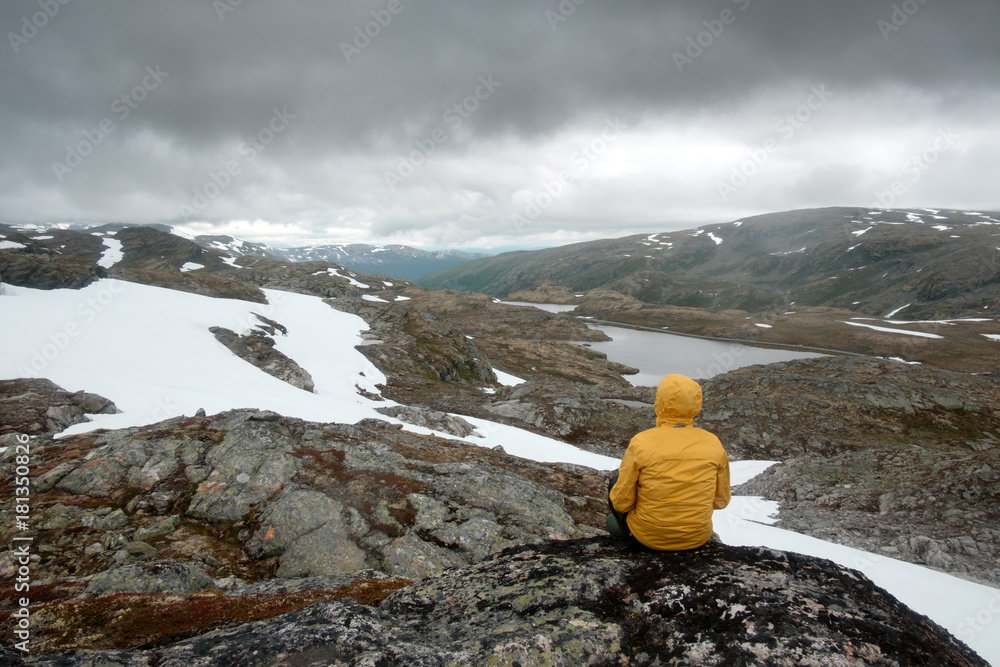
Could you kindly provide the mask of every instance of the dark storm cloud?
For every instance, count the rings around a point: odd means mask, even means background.
[[[235,161],[240,169],[203,220],[267,217],[276,224],[308,219],[307,227],[317,232],[349,217],[386,230],[428,228],[467,217],[468,225],[488,225],[518,185],[491,177],[488,160],[472,159],[480,147],[510,141],[528,148],[617,116],[634,127],[659,121],[672,125],[710,116],[732,120],[717,131],[753,144],[786,106],[781,91],[823,83],[838,94],[840,128],[868,121],[851,117],[849,97],[874,95],[905,108],[905,95],[921,97],[923,122],[989,124],[985,101],[996,96],[1000,72],[995,26],[1000,24],[1000,5],[990,0],[787,2],[732,0],[708,2],[511,2],[403,0],[334,3],[245,0],[132,1],[36,0],[3,3],[0,22],[7,36],[0,64],[0,136],[2,143],[0,218],[172,220],[209,176]],[[477,202],[471,211],[456,201],[386,191],[384,173],[440,127],[446,139],[434,144],[436,163],[413,179],[429,191],[468,190]],[[842,186],[846,196],[865,189],[859,170],[823,163],[809,181],[783,190],[807,203],[814,191]],[[293,117],[286,130],[248,164],[246,139],[264,131],[277,109]],[[60,180],[52,162],[67,162],[67,147],[100,135],[104,119],[111,129],[79,167]],[[483,77],[496,83],[487,100],[474,99]],[[331,183],[328,177],[346,170],[360,181]],[[743,113],[773,94],[775,107]],[[280,202],[268,198],[273,189],[297,191]],[[469,167],[444,162],[469,156]],[[166,73],[151,87],[150,70]]]

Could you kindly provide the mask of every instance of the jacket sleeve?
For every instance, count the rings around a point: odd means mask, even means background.
[[[717,510],[724,509],[730,503],[731,497],[729,462],[727,456],[723,453],[723,458],[717,471],[715,499],[712,507]]]
[[[617,482],[611,490],[609,497],[615,510],[623,513],[631,511],[635,507],[636,499],[636,489],[638,481],[639,469],[635,454],[635,446],[630,442],[619,467],[619,476]]]

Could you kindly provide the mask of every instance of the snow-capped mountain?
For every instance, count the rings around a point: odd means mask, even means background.
[[[201,235],[193,239],[203,247],[236,256],[258,257],[293,262],[328,262],[360,272],[416,281],[425,275],[482,257],[486,255],[453,250],[427,251],[403,245],[378,246],[365,244],[337,244],[283,248],[249,242],[223,235]]]
[[[325,261],[337,264],[363,273],[376,274],[417,281],[425,275],[476,259],[482,258],[486,255],[454,250],[426,251],[403,245],[376,246],[363,244],[312,246],[270,250],[277,258],[297,262]]]

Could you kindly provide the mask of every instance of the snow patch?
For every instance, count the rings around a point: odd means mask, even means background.
[[[886,315],[886,319],[891,318],[898,313],[912,305],[912,303],[909,303],[892,311]]]
[[[921,365],[921,362],[912,361],[908,361],[903,359],[899,357],[881,357],[888,360],[896,362],[911,365]]]
[[[859,237],[874,228],[872,227],[868,227],[867,229],[861,230],[852,231],[851,234],[852,234]]]
[[[104,268],[110,268],[122,260],[124,256],[122,246],[122,242],[116,239],[110,238],[102,238],[103,243],[106,247],[97,263]]]
[[[352,277],[341,275],[336,268],[328,268],[327,273],[331,276],[341,278],[348,281],[352,286],[357,287],[363,289],[367,289],[371,287],[366,284],[362,283],[358,281]]]
[[[180,267],[180,272],[187,272],[202,269],[204,268],[204,265],[192,262],[188,262]]]
[[[402,295],[397,295],[394,300],[398,302],[411,300],[411,297],[404,296]]]
[[[724,240],[722,238],[716,237],[712,232],[708,232],[708,237],[718,245],[722,244]]]
[[[839,321],[842,323],[854,326],[867,328],[882,332],[903,334],[912,336],[936,339],[942,339],[945,337],[937,334],[895,329],[886,327],[882,327],[874,325],[864,324],[859,322]]]
[[[5,249],[26,248],[24,247],[28,247],[24,244],[13,241],[8,240],[0,241],[0,250]]]
[[[372,302],[389,303],[386,300],[373,295],[367,294],[363,294],[361,299]]]
[[[500,384],[506,386],[515,386],[526,382],[525,380],[499,370],[494,368],[494,372]]]
[[[768,329],[773,328],[773,326],[771,325],[766,324],[762,323],[755,323],[756,327]]]

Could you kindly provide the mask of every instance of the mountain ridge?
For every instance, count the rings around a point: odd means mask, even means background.
[[[932,209],[871,209],[838,207],[774,213],[684,230],[586,242],[542,250],[506,253],[437,272],[419,280],[424,287],[479,291],[501,297],[549,283],[575,291],[612,290],[650,304],[719,310],[736,309],[751,312],[781,312],[797,305],[846,309],[881,316],[905,305],[908,318],[960,317],[1000,304],[1000,214]]]

